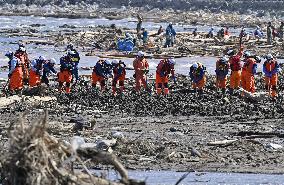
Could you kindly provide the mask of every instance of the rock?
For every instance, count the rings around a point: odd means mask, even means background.
[[[47,25],[44,24],[32,24],[29,26],[34,27],[42,27]]]
[[[73,29],[77,27],[73,25],[64,24],[64,25],[58,27],[61,28],[68,28]]]
[[[72,118],[70,121],[70,123],[75,123],[73,129],[75,131],[79,131],[84,130],[82,129],[88,125],[87,121],[84,117],[80,116],[79,116],[75,118]]]
[[[112,137],[116,139],[123,139],[124,137],[124,136],[122,132],[115,131],[114,130],[111,134]]]
[[[281,149],[284,147],[281,145],[273,143],[270,143],[265,146],[268,148],[278,150],[276,149]]]
[[[172,132],[177,132],[177,129],[173,127],[171,127],[170,130]]]

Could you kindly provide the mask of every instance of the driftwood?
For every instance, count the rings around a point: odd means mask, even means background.
[[[20,184],[39,185],[57,185],[61,184],[68,185],[89,185],[93,184],[100,185],[136,185],[144,184],[146,183],[128,179],[128,174],[126,170],[114,155],[92,148],[79,148],[74,152],[71,145],[67,142],[61,141],[48,134],[46,131],[47,123],[47,112],[45,112],[44,118],[37,122],[29,125],[23,121],[22,116],[20,119],[20,123],[11,125],[11,129],[9,133],[9,141],[8,148],[1,151],[0,164],[0,175],[2,179],[1,184],[6,185],[16,185]],[[84,164],[81,157],[89,161],[90,158],[93,162],[113,165],[115,170],[119,172],[122,178],[121,182],[113,182],[103,178],[97,177],[91,173]],[[81,164],[86,172],[74,171],[72,167],[73,163]]]
[[[239,140],[237,139],[234,139],[230,140],[224,140],[220,141],[208,142],[208,145],[211,146],[227,146]]]

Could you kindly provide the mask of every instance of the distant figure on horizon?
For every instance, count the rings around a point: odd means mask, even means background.
[[[206,34],[206,38],[213,38],[214,36],[214,29],[215,28],[211,27],[207,35]]]
[[[141,38],[141,33],[140,35],[143,21],[143,17],[141,15],[137,14],[137,17],[138,21],[136,29],[137,33],[137,37],[140,38]]]
[[[267,29],[267,45],[271,45],[272,43],[272,38],[273,30],[271,22],[268,22]]]
[[[164,46],[164,48],[171,47],[173,47],[175,41],[176,33],[175,29],[173,27],[172,23],[169,23],[168,27],[166,29],[166,42]]]
[[[263,33],[260,27],[258,25],[256,29],[254,32],[254,34],[255,38],[259,40],[260,39],[263,37]]]
[[[195,27],[193,31],[193,36],[196,37],[197,37],[198,33],[197,32],[197,27]]]

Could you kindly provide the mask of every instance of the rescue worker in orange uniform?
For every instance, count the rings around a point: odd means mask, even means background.
[[[216,66],[216,71],[215,69],[216,75],[216,85],[217,89],[221,89],[223,94],[225,94],[226,90],[227,77],[229,69],[229,65],[228,61],[229,59],[225,57],[223,57],[218,60],[217,59]]]
[[[124,83],[126,76],[126,67],[125,63],[120,60],[113,60],[112,62],[113,72],[113,76],[112,87],[112,91],[113,95],[116,95],[116,86],[118,81],[119,83],[120,94],[121,92],[122,94],[125,88],[124,85]]]
[[[96,87],[97,82],[99,82],[101,87],[101,91],[104,91],[105,89],[106,83],[106,79],[109,79],[107,78],[112,77],[112,69],[111,62],[108,60],[99,60],[94,67],[92,75],[92,87]]]
[[[147,75],[149,72],[149,66],[148,62],[144,57],[144,53],[141,51],[139,51],[137,55],[137,57],[133,62],[133,66],[135,71],[135,75],[134,75],[136,83],[135,91],[140,91],[141,87],[142,84],[146,90],[149,91],[147,84]]]
[[[45,57],[41,56],[37,59],[36,59],[31,62],[29,78],[29,85],[31,88],[37,86],[39,86],[41,83],[41,78],[42,74],[43,64],[46,60]]]
[[[171,59],[167,59],[161,60],[157,67],[156,74],[156,90],[158,95],[160,95],[162,92],[163,87],[164,89],[164,95],[168,95],[169,93],[169,85],[168,87],[169,77],[168,77],[171,73],[171,76],[175,83],[176,83],[175,71],[174,70],[175,63],[176,63],[174,59],[170,58]]]
[[[194,92],[199,92],[199,94],[202,94],[203,92],[204,87],[206,83],[205,67],[200,63],[195,63],[190,67],[190,71],[189,73],[192,83],[193,81],[192,88],[196,91]]]
[[[13,94],[13,92],[22,90],[23,86],[23,66],[24,64],[19,59],[15,57],[13,52],[8,51],[5,55],[9,60],[8,65],[9,63],[9,72],[8,76],[9,80],[9,89]]]
[[[15,56],[16,57],[20,60],[23,65],[22,64],[23,75],[23,79],[24,83],[28,84],[29,80],[29,73],[30,61],[28,57],[28,54],[27,54],[25,46],[23,44],[19,44],[19,47],[17,51],[16,49]]]
[[[71,91],[72,72],[73,68],[73,63],[70,56],[68,55],[67,55],[60,58],[60,72],[58,74],[59,87],[59,91],[63,91],[62,90],[64,83],[66,83],[65,86],[65,90],[68,95]]]
[[[254,56],[252,56],[250,52],[246,51],[244,54],[244,63],[242,69],[241,78],[241,82],[242,88],[246,91],[251,92],[249,93],[254,93],[255,91],[255,82],[254,75],[256,74],[257,70],[257,64],[255,59]]]
[[[275,98],[277,95],[277,88],[278,78],[278,74],[280,70],[280,67],[278,63],[273,57],[271,54],[269,54],[266,56],[266,60],[263,65],[263,71],[265,75],[265,87],[271,97]]]
[[[229,63],[231,71],[230,80],[230,94],[233,94],[234,90],[239,88],[240,87],[241,75],[241,58],[243,54],[243,47],[241,47],[239,52],[235,55],[235,54],[234,50],[229,50],[227,53],[227,54],[229,57]]]

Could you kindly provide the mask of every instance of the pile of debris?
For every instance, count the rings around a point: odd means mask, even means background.
[[[28,184],[32,185],[39,184],[74,184],[87,185],[91,184],[102,185],[136,185],[145,184],[145,183],[129,179],[127,171],[118,160],[116,156],[110,153],[100,150],[92,145],[83,142],[79,138],[72,140],[71,144],[65,141],[59,140],[47,133],[46,129],[48,122],[48,116],[46,111],[44,117],[39,121],[35,123],[29,124],[24,121],[22,116],[19,122],[11,125],[9,132],[9,141],[6,146],[2,148],[0,162],[1,182],[3,185],[20,184]],[[96,176],[90,172],[83,161],[83,160],[87,160],[95,164],[101,164],[112,165],[116,171],[120,174],[121,178],[120,182],[112,182],[104,178]],[[73,164],[78,164],[83,170],[73,170]]]

